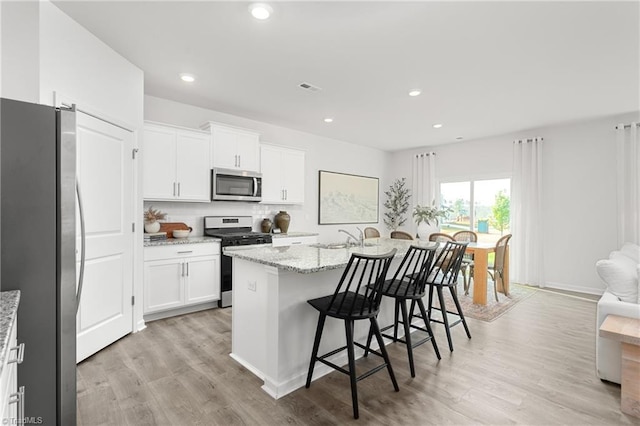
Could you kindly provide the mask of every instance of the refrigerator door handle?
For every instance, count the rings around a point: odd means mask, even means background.
[[[76,315],[79,309],[83,285],[84,272],[85,262],[85,249],[86,243],[85,224],[84,219],[83,206],[81,194],[80,187],[78,180],[76,178],[76,194],[78,203],[80,224],[81,242],[81,254],[79,274],[78,283],[78,288],[76,298]]]

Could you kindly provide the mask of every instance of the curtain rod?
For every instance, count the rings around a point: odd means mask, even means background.
[[[435,156],[437,154],[434,152],[426,152],[428,153],[415,154],[415,158],[417,158],[427,156],[427,157],[431,155]]]
[[[620,124],[615,127],[618,130],[622,128],[624,129],[629,128],[631,128],[634,124],[636,127],[640,127],[640,123],[633,123],[629,124]]]
[[[532,142],[538,140],[538,141],[542,141],[545,139],[541,137],[535,137],[537,138],[532,138],[516,140],[512,141],[515,143],[517,143],[528,142],[526,143]]]

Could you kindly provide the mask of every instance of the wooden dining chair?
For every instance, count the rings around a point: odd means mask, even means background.
[[[413,238],[409,233],[402,231],[392,231],[390,235],[390,236],[392,239],[396,239],[413,240]]]
[[[473,254],[466,253],[463,258],[462,264],[460,270],[463,276],[464,288],[465,295],[468,295],[471,280],[473,276],[473,272],[474,262]],[[478,237],[476,233],[472,231],[468,230],[463,230],[457,232],[453,234],[453,240],[460,242],[478,242]]]
[[[455,241],[451,235],[444,233],[432,233],[429,237],[429,241],[438,242],[440,242]]]
[[[504,287],[503,283],[504,275],[504,269],[508,244],[513,234],[507,234],[499,239],[496,243],[495,252],[495,257],[493,265],[488,265],[488,272],[494,282],[494,294],[497,302],[498,300],[498,296],[497,292],[498,284],[498,278],[506,297],[508,293]]]
[[[495,255],[494,262],[488,265],[488,273],[493,281],[494,283],[494,296],[497,303],[499,301],[497,288],[499,287],[498,280],[500,280],[500,286],[504,289],[503,281],[504,277],[504,269],[506,260],[507,248],[509,242],[513,234],[507,234],[499,239],[496,243],[495,250]],[[469,289],[465,283],[465,295],[468,295]],[[505,291],[505,296],[508,296],[508,292]],[[472,265],[471,271],[474,269]],[[470,279],[469,281],[469,287],[470,285]],[[471,272],[471,277],[473,272]]]
[[[378,238],[380,237],[380,233],[379,232],[376,228],[372,227],[366,227],[364,230],[364,238]]]

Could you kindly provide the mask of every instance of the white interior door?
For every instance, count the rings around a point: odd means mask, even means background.
[[[132,153],[134,137],[133,133],[80,112],[77,115],[77,176],[82,196],[86,235],[86,254],[84,280],[77,318],[77,361],[79,362],[127,334],[133,331],[132,308],[133,280],[133,164]],[[77,241],[78,253],[81,242]]]

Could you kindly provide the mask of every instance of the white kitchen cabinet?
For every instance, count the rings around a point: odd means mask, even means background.
[[[259,134],[253,131],[219,124],[212,122],[207,122],[202,127],[204,130],[209,131],[211,135],[212,145],[210,163],[210,168],[221,168],[252,171],[258,172],[260,167],[259,160]]]
[[[158,312],[174,310],[218,300],[220,296],[220,243],[181,244],[152,247],[144,247],[144,315],[151,314]]]
[[[8,347],[4,362],[0,376],[0,419],[2,419],[2,424],[22,424],[21,420],[24,416],[23,408],[24,406],[25,390],[23,385],[18,391],[17,374],[17,366],[22,363],[24,355],[24,344],[20,345],[17,344],[17,321],[15,321],[10,332],[10,336],[7,342],[9,346]]]
[[[318,241],[318,235],[297,235],[287,236],[281,235],[283,236],[274,236],[272,239],[272,247],[279,247],[296,245],[311,244],[316,244]]]
[[[261,144],[261,151],[262,197],[262,202],[272,204],[300,204],[304,203],[305,160],[305,152],[298,150],[271,145]]]
[[[210,201],[210,135],[206,132],[147,122],[145,125],[143,143],[143,199],[150,200],[205,202]]]

